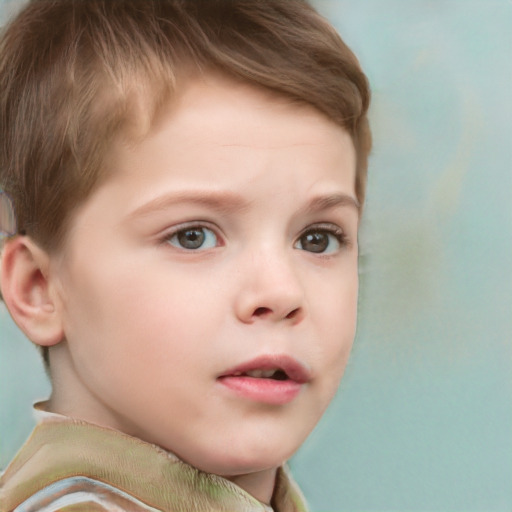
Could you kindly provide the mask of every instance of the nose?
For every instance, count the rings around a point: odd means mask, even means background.
[[[276,322],[284,321],[293,324],[299,323],[305,315],[305,300],[304,291],[297,271],[291,261],[292,257],[276,254],[271,255],[253,253],[249,258],[249,265],[244,265],[244,275],[238,281],[239,288],[235,303],[236,316],[244,323],[250,324],[255,322],[264,320]]]

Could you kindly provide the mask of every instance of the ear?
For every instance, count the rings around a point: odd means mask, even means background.
[[[56,296],[49,276],[50,266],[50,256],[27,236],[18,236],[5,242],[2,252],[0,271],[0,281],[3,298],[14,321],[31,341],[42,346],[50,346],[59,343],[63,338],[63,329]]]

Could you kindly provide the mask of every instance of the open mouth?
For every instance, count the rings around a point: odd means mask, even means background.
[[[266,380],[295,382],[299,384],[303,384],[309,381],[311,377],[310,371],[302,364],[292,357],[285,355],[264,355],[238,365],[228,370],[219,376],[219,378],[236,378],[245,377],[253,379]]]
[[[267,370],[258,369],[245,372],[237,372],[233,373],[233,377],[242,376],[249,377],[257,379],[270,379],[274,380],[283,381],[288,380],[289,378],[285,371],[281,369],[273,369]]]
[[[256,402],[274,405],[284,405],[293,401],[299,394],[303,388],[311,379],[311,374],[309,369],[293,357],[286,355],[263,355],[240,364],[226,371],[218,377],[219,383],[237,396]]]

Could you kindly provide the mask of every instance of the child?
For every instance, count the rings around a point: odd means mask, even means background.
[[[370,136],[366,115],[369,101],[368,83],[354,56],[330,26],[303,0],[33,0],[5,31],[0,50],[1,186],[13,205],[18,230],[4,241],[1,265],[2,296],[14,320],[29,339],[41,347],[53,387],[49,401],[35,405],[39,425],[0,479],[0,511],[303,511],[307,506],[283,465],[313,429],[336,391],[348,357],[355,332],[358,280],[357,232],[363,201]]]

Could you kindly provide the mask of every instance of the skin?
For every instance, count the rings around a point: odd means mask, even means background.
[[[270,503],[276,469],[295,452],[317,423],[335,393],[347,361],[355,333],[358,282],[357,261],[357,234],[359,214],[355,197],[355,151],[348,133],[313,108],[296,104],[253,87],[212,76],[190,81],[162,114],[146,137],[134,144],[119,140],[110,155],[111,176],[78,208],[63,250],[50,258],[44,277],[51,285],[53,306],[64,336],[51,350],[53,389],[50,410],[117,429],[163,447],[199,469],[229,478],[263,502]],[[279,406],[263,403],[238,395],[221,384],[218,378],[225,371],[260,355],[290,355],[311,372],[309,380],[291,402]],[[206,237],[203,245],[193,250],[180,245],[185,229],[193,227]],[[307,242],[306,231],[324,243],[326,249],[316,253]]]

